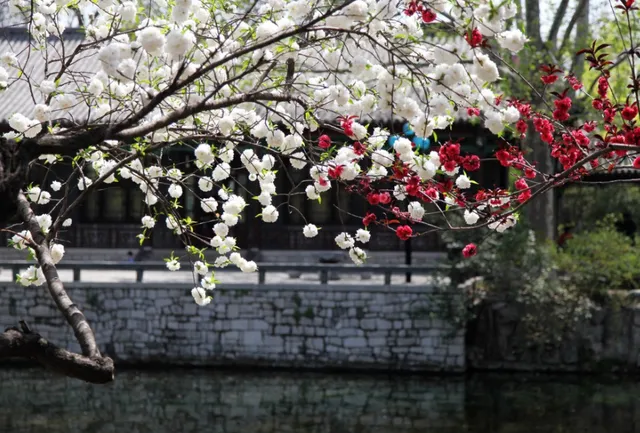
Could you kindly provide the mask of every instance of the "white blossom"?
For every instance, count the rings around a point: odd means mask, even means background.
[[[518,29],[504,31],[499,34],[496,38],[501,47],[509,50],[514,53],[516,53],[523,49],[527,41],[527,39],[523,33]]]
[[[211,302],[212,298],[206,294],[206,290],[202,287],[194,287],[191,292],[192,295],[196,303],[200,306],[205,306],[209,304]]]
[[[467,225],[472,225],[476,224],[479,219],[479,215],[475,212],[467,210],[465,210],[464,213],[464,219]]]
[[[303,231],[303,235],[307,238],[312,238],[318,235],[318,229],[316,225],[312,224],[308,224],[304,226]]]
[[[63,245],[59,244],[53,244],[50,248],[50,253],[54,264],[58,264],[62,259],[65,253],[65,249]]]
[[[367,255],[364,250],[358,247],[354,247],[349,249],[349,256],[352,260],[354,264],[359,265],[363,265],[367,258]]]
[[[471,182],[469,178],[465,175],[461,175],[457,177],[456,182],[455,182],[457,187],[461,189],[466,189],[470,188],[471,184]]]
[[[348,233],[344,232],[338,235],[335,239],[336,243],[340,248],[345,249],[352,248],[354,245],[354,240]]]
[[[216,211],[218,207],[218,203],[217,202],[214,198],[210,197],[206,198],[201,201],[201,207],[203,211],[208,213],[212,213]]]
[[[262,213],[262,218],[264,222],[271,223],[277,221],[279,214],[279,213],[275,207],[271,205],[270,205],[263,208]]]
[[[149,229],[150,229],[154,228],[155,224],[155,219],[152,217],[148,215],[146,215],[142,217],[141,222],[143,227]]]
[[[176,271],[180,269],[180,265],[179,261],[175,259],[171,259],[166,262],[166,266],[169,271]]]
[[[371,237],[371,233],[367,230],[362,229],[358,229],[356,232],[356,240],[359,242],[364,243],[368,243]]]
[[[416,221],[420,221],[424,218],[425,211],[423,207],[420,202],[414,201],[413,201],[408,204],[408,211],[412,219]]]

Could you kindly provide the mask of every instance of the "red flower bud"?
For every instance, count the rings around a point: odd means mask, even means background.
[[[318,145],[320,148],[325,150],[331,147],[331,140],[328,135],[323,135],[321,136],[320,136],[318,141]]]
[[[475,256],[477,253],[477,248],[476,244],[472,243],[469,243],[463,248],[462,253],[465,258],[469,258]]]

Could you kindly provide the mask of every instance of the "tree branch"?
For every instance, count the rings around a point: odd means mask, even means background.
[[[526,34],[532,41],[532,45],[541,50],[543,44],[542,42],[540,28],[540,9],[539,0],[525,0],[525,12]]]
[[[562,42],[558,51],[562,52],[568,43],[573,29],[579,18],[583,12],[583,9],[587,3],[587,0],[580,0],[569,23],[566,28]]]
[[[565,15],[569,2],[569,0],[561,0],[561,1],[556,11],[552,25],[548,34],[547,41],[555,48],[557,45],[555,41],[558,35],[562,21]]]
[[[27,226],[32,235],[36,256],[44,274],[48,290],[57,307],[73,330],[75,336],[82,349],[82,355],[74,354],[63,350],[51,345],[43,339],[44,343],[39,339],[35,342],[19,340],[15,334],[5,335],[5,346],[10,348],[21,347],[30,344],[38,348],[47,364],[65,371],[73,372],[78,371],[80,375],[88,372],[99,373],[100,380],[104,380],[104,374],[109,373],[112,381],[114,370],[113,361],[109,358],[103,358],[98,349],[93,332],[84,315],[66,292],[54,265],[46,239],[24,194],[21,191],[18,195],[18,215]],[[30,351],[36,351],[33,347]]]
[[[145,123],[125,130],[110,137],[112,139],[124,141],[145,135],[158,130],[195,114],[205,111],[216,110],[249,102],[268,101],[278,101],[285,102],[294,101],[305,105],[302,101],[297,98],[285,95],[266,92],[256,92],[237,95],[210,102],[205,101],[185,106],[181,109],[171,112],[152,122]]]
[[[48,247],[45,242],[45,238],[41,230],[29,203],[23,193],[19,193],[18,200],[18,213],[20,217],[27,225],[31,233],[35,243],[35,252],[47,282],[48,289],[58,308],[72,328],[85,356],[94,357],[100,357],[101,356],[96,344],[94,335],[84,315],[72,301],[66,292],[62,283],[59,278]]]
[[[174,94],[179,90],[191,84],[216,68],[242,56],[252,52],[269,46],[285,39],[305,32],[328,17],[340,11],[350,5],[355,0],[348,0],[333,8],[330,8],[325,12],[315,17],[308,22],[291,30],[277,34],[265,40],[248,45],[220,59],[206,63],[196,71],[181,81],[177,79],[173,82],[165,89],[159,92],[143,107],[132,116],[119,124],[113,126],[114,132],[119,133],[135,125],[154,110],[158,105],[168,97]],[[180,78],[180,72],[175,76]]]
[[[0,359],[15,358],[23,358],[35,360],[51,371],[91,383],[102,384],[113,381],[114,375],[114,364],[110,358],[90,358],[64,350],[54,345],[38,334],[30,331],[23,326],[23,331],[13,327],[0,334]]]

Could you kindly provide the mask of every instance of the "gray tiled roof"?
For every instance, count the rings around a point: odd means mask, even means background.
[[[84,35],[80,30],[67,30],[63,35],[63,42],[57,38],[49,38],[46,52],[32,49],[27,31],[23,28],[0,28],[0,55],[8,52],[12,52],[17,55],[20,66],[24,72],[22,79],[13,83],[5,90],[0,92],[0,119],[5,119],[17,111],[26,116],[32,116],[34,106],[38,103],[44,103],[44,96],[37,89],[37,84],[45,79],[54,79],[61,67],[61,59],[68,59],[71,54],[83,41]],[[95,55],[96,51],[92,50],[77,56],[71,64],[65,77],[84,82],[92,77],[101,67]],[[76,118],[86,117],[86,104],[81,103],[70,112]],[[6,68],[10,74],[10,84],[16,76],[16,71],[12,68]],[[32,83],[31,87],[25,77]]]

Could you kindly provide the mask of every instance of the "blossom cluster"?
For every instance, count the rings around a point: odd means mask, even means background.
[[[15,14],[32,14],[28,29],[39,49],[32,54],[46,56],[53,69],[39,82],[28,81],[29,57],[9,52],[1,56],[0,87],[28,86],[34,96],[34,107],[11,115],[9,139],[34,140],[48,134],[61,140],[72,137],[77,128],[56,121],[84,119],[83,129],[105,131],[71,160],[75,176],[29,187],[27,194],[34,207],[60,202],[65,187],[87,193],[102,184],[129,182],[142,193],[146,213],[141,220],[141,242],[159,222],[181,238],[200,259],[189,265],[200,281],[191,293],[198,304],[206,305],[216,284],[215,269],[233,265],[243,272],[255,272],[258,264],[241,256],[233,231],[241,219],[256,216],[267,224],[275,224],[287,207],[289,191],[277,191],[276,178],[298,170],[305,176],[298,191],[308,200],[320,200],[339,184],[364,197],[372,208],[362,219],[363,229],[340,233],[334,240],[359,265],[368,258],[364,248],[377,228],[392,230],[403,241],[420,234],[430,213],[458,212],[468,226],[484,226],[501,233],[517,223],[517,209],[532,198],[535,186],[545,180],[516,146],[502,145],[495,156],[502,165],[521,172],[514,189],[477,189],[472,174],[480,168],[480,157],[464,153],[459,142],[435,138],[459,121],[478,121],[493,134],[522,136],[536,132],[565,169],[573,167],[593,145],[591,124],[569,128],[572,102],[566,92],[556,94],[551,115],[537,112],[527,103],[500,95],[501,70],[495,58],[519,52],[527,42],[525,34],[509,24],[517,11],[515,2],[420,0],[358,0],[346,2],[293,0],[270,0],[256,3],[183,0],[143,8],[134,1],[98,0],[73,2],[36,0],[35,13],[23,0],[11,0]],[[607,97],[607,78],[603,75],[594,104],[611,123],[619,111],[626,123],[622,131],[611,129],[603,143],[626,143],[640,136],[630,125],[637,114],[637,103],[619,109]],[[65,11],[75,6],[93,11],[86,26],[86,42],[62,51]],[[172,146],[190,147],[195,168],[164,166],[153,156]],[[546,87],[565,82],[577,91],[582,85],[570,74],[560,81],[561,68],[546,64],[541,75]],[[48,213],[37,217],[43,234],[52,238],[68,215],[62,209],[54,221]],[[187,196],[195,198],[207,220],[197,222],[180,213],[180,200]],[[240,192],[249,184],[258,189],[259,215],[247,215],[248,198]],[[429,36],[429,25],[448,30],[452,37],[442,41]],[[401,119],[414,139],[383,127]],[[20,277],[20,281],[43,282],[36,267]],[[165,261],[169,271],[181,270],[181,257],[172,256]],[[308,238],[318,235],[320,228],[306,222],[301,232]],[[95,71],[76,67],[77,58],[92,58]],[[65,158],[45,154],[43,164],[57,164]],[[27,234],[13,239],[15,248],[27,247]],[[206,262],[202,246],[218,255],[213,263]],[[207,235],[196,234],[195,224],[206,225]],[[462,254],[472,256],[477,247],[469,246]],[[421,145],[432,138],[432,148]],[[241,172],[247,181],[237,181]]]

